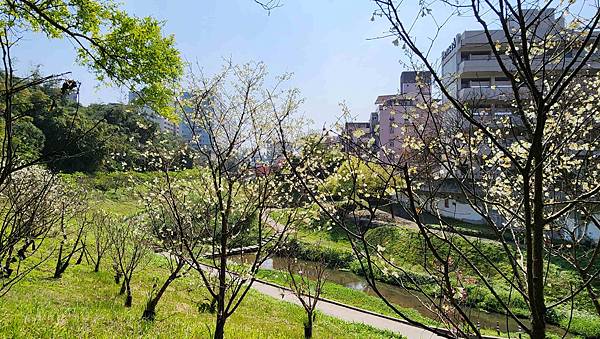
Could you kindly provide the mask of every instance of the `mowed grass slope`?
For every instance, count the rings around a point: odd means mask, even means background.
[[[115,284],[112,274],[108,272],[93,273],[91,265],[83,264],[70,266],[61,279],[51,279],[51,261],[17,285],[5,296],[0,299],[0,338],[63,338],[67,337],[88,338],[125,338],[140,337],[163,338],[209,338],[214,324],[214,314],[198,312],[198,304],[204,301],[208,294],[193,272],[173,283],[159,304],[156,322],[140,321],[146,298],[156,277],[160,283],[167,272],[160,268],[161,259],[157,257],[134,277],[133,286],[134,297],[132,308],[124,308],[123,297],[118,295],[119,286]],[[226,338],[303,338],[302,320],[304,312],[300,307],[251,291],[242,304],[226,325]],[[389,332],[380,331],[364,325],[347,323],[319,313],[314,332],[316,338],[389,338],[400,337]]]

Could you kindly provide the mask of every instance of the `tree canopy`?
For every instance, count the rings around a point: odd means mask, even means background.
[[[176,117],[170,104],[175,90],[175,84],[184,71],[179,52],[175,47],[174,36],[163,36],[162,22],[150,17],[139,18],[129,15],[119,7],[118,3],[110,0],[79,0],[75,1],[57,0],[8,0],[0,3],[0,34],[14,43],[23,32],[39,32],[51,39],[69,39],[77,48],[77,62],[86,66],[105,84],[124,86],[141,94],[138,100],[171,119]]]

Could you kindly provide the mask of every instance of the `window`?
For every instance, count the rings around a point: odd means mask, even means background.
[[[474,79],[462,79],[461,82],[461,88],[483,88],[490,87],[490,78],[476,78]]]
[[[444,200],[444,206],[445,208],[449,208],[449,199],[447,198],[445,199]]]
[[[490,58],[490,52],[486,51],[480,51],[476,52],[471,52],[469,55],[469,60],[489,60]]]
[[[490,87],[490,79],[474,79],[470,81],[470,87],[473,88],[483,88]]]
[[[495,83],[496,87],[507,88],[505,87],[510,87],[512,86],[509,78],[505,77],[496,77],[495,79]]]
[[[408,99],[396,99],[393,101],[393,105],[400,106],[412,106],[414,105],[412,100]]]
[[[470,52],[462,52],[461,55],[461,61],[474,60],[489,60],[491,57],[491,52],[489,51],[472,51]]]

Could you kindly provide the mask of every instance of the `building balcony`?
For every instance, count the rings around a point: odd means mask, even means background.
[[[484,59],[464,60],[458,64],[458,74],[469,73],[481,73],[485,72],[494,73],[498,73],[503,72],[495,57],[491,56],[491,57]],[[515,68],[512,63],[508,57],[502,57],[505,66],[511,71]]]
[[[457,73],[463,75],[471,73],[473,74],[490,73],[503,73],[503,71],[495,57],[496,56],[491,55],[483,59],[477,59],[463,60],[458,64]],[[566,57],[555,63],[545,62],[545,64],[541,58],[538,57],[531,60],[531,66],[533,70],[540,70],[544,69],[547,72],[562,70],[573,61],[573,57]],[[600,69],[600,61],[599,57],[595,56],[589,59],[583,69]],[[514,72],[516,68],[508,56],[502,56],[501,59],[509,72]],[[579,63],[575,63],[577,66]]]
[[[514,93],[512,87],[471,87],[469,88],[463,88],[459,90],[458,94],[458,98],[462,100],[493,100],[504,101],[514,99]],[[523,95],[525,95],[525,89],[523,89],[519,92]]]

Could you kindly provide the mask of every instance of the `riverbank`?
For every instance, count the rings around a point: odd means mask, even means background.
[[[363,278],[347,271],[327,270],[327,281],[324,285],[322,293],[323,298],[397,319],[402,319],[383,300],[376,295]],[[410,319],[434,327],[444,327],[441,323],[435,320],[435,315],[422,304],[415,293],[398,287],[383,283],[378,283],[378,290],[401,312]],[[482,326],[482,334],[490,336],[507,337],[514,337],[518,334],[517,325],[514,321],[509,321],[510,332],[506,331],[506,317],[498,314],[482,312],[474,316]],[[258,274],[257,278],[274,283],[281,286],[287,286],[287,272],[284,272],[284,259],[276,257],[268,260]],[[556,335],[561,334],[560,329],[550,326]],[[495,328],[498,321],[502,329],[499,334]],[[573,339],[578,336],[568,336]],[[522,338],[528,337],[523,333]]]
[[[385,255],[403,270],[394,275],[386,275],[381,272],[375,272],[378,280],[398,286],[409,287],[416,282],[431,295],[436,295],[437,286],[431,282],[427,272],[422,270],[423,259],[428,257],[417,230],[403,225],[393,225],[388,223],[367,231],[367,239],[371,245],[385,248]],[[294,255],[300,259],[311,260],[321,257],[333,267],[348,269],[357,274],[362,274],[360,266],[353,255],[352,249],[344,231],[333,227],[323,227],[313,224],[305,224],[296,226],[296,235],[293,239],[291,248],[296,249]],[[568,328],[570,332],[587,337],[600,337],[600,318],[594,314],[586,295],[580,293],[574,301],[575,310],[572,315],[567,309],[552,309],[548,321],[552,325],[553,332],[561,334]],[[495,312],[503,312],[502,308],[486,288],[476,283],[477,279],[471,279],[472,274],[465,271],[463,275],[474,282],[465,284],[468,295],[465,307],[482,318],[491,318],[486,326],[494,329],[497,325],[504,331],[518,331],[518,325],[513,321],[506,324],[506,317],[500,314],[496,317],[488,317]],[[561,297],[564,291],[578,278],[558,261],[549,264],[549,269],[554,273],[548,283],[548,302]],[[495,289],[501,293],[509,294],[510,290],[497,276],[497,272],[478,257],[476,252],[469,248],[461,239],[457,239],[456,244],[463,252],[474,260],[478,266],[487,269],[484,274],[488,275]],[[495,259],[498,266],[509,268],[504,264],[505,260],[499,244],[493,240],[473,238],[487,255]],[[524,301],[512,295],[511,311],[526,321],[529,312]],[[416,310],[423,306],[419,301],[418,305],[411,303],[404,304],[405,308]]]

